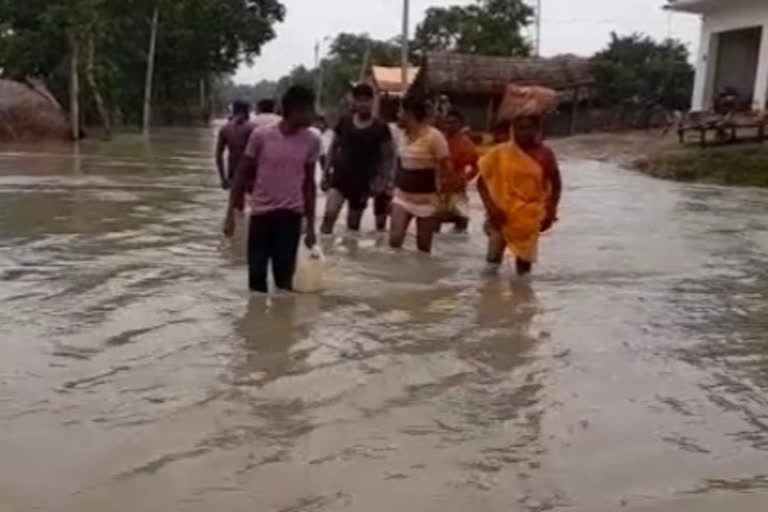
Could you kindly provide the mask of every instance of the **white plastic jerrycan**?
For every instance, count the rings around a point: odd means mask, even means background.
[[[317,244],[309,250],[302,241],[298,248],[296,270],[293,279],[293,288],[295,292],[302,293],[317,293],[323,290],[325,286],[327,268],[324,254]]]

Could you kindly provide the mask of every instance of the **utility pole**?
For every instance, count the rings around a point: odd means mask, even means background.
[[[358,83],[363,83],[365,80],[369,69],[371,57],[372,45],[372,40],[369,39],[366,45],[363,61],[361,67],[359,76]]]
[[[320,112],[322,108],[322,92],[323,82],[322,71],[320,65],[320,48],[321,44],[320,40],[317,40],[314,49],[314,65],[316,77],[315,78],[316,109],[317,112]]]
[[[402,40],[401,71],[401,80],[402,96],[406,94],[408,87],[409,55],[409,32],[410,24],[409,20],[410,10],[410,0],[403,0]]]
[[[151,120],[151,106],[155,64],[157,36],[159,19],[159,7],[155,6],[152,19],[146,73],[143,110],[143,125],[142,132],[145,137],[149,137]]]
[[[73,29],[68,33],[70,56],[69,62],[70,64],[69,100],[70,98],[70,121],[72,133],[72,137],[74,141],[80,140],[80,107],[79,98],[80,94],[79,71],[79,64],[80,46]]]
[[[331,36],[326,36],[316,41],[314,51],[315,86],[316,100],[316,107],[318,112],[322,112],[324,91],[325,85],[324,68],[322,65],[323,61],[322,57],[323,49],[323,45],[327,43],[331,40]]]
[[[541,56],[541,41],[542,19],[542,0],[537,0],[536,7],[536,12],[535,16],[536,24],[535,54],[536,58]]]

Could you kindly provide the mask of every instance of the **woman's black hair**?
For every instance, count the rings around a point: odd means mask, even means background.
[[[410,114],[419,121],[423,121],[428,117],[429,109],[429,105],[427,100],[425,97],[416,95],[407,95],[402,102],[402,107],[404,111]]]
[[[289,88],[282,97],[282,111],[284,116],[287,116],[296,111],[313,108],[316,98],[314,92],[309,88],[299,85],[294,85]]]

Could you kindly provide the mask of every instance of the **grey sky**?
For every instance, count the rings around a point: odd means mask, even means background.
[[[312,65],[314,58],[314,41],[343,32],[366,32],[376,37],[387,38],[399,34],[401,23],[401,0],[282,0],[288,11],[285,22],[277,26],[277,38],[264,48],[263,53],[251,68],[242,67],[236,76],[236,81],[244,83],[279,78],[297,64]],[[699,23],[695,16],[668,13],[662,10],[663,0],[543,0],[543,15],[542,48],[544,56],[562,53],[591,54],[605,45],[612,30],[622,34],[640,30],[659,39],[672,35],[685,41],[692,51],[696,50]],[[467,5],[472,0],[412,0],[412,26],[420,21],[429,6]]]

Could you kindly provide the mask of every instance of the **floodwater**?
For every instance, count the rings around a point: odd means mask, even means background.
[[[224,199],[211,164],[211,130],[161,131],[150,146],[130,137],[110,143],[86,142],[74,153],[69,147],[3,148],[0,163],[0,511],[102,512],[121,511],[168,512],[507,511],[660,512],[765,511],[768,491],[768,193],[665,183],[594,161],[563,159],[566,188],[561,224],[543,241],[542,262],[531,285],[483,275],[483,244],[478,209],[470,237],[440,236],[434,257],[389,252],[374,234],[331,242],[332,286],[321,296],[277,296],[270,301],[247,294],[243,261],[217,236]]]

